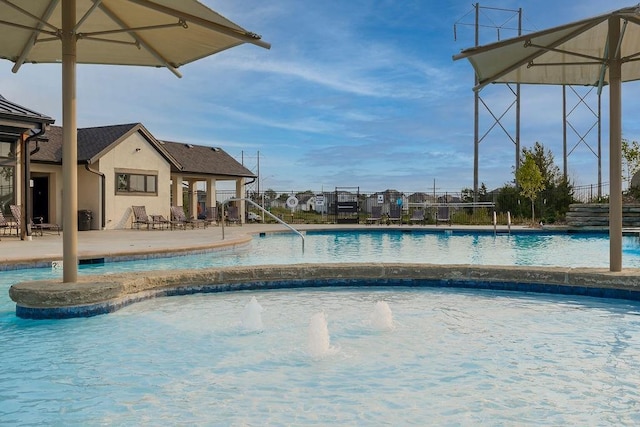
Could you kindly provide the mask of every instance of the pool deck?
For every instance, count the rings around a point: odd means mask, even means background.
[[[310,286],[352,286],[357,283],[379,286],[431,286],[464,287],[572,294],[640,300],[640,269],[627,269],[614,274],[606,269],[551,267],[508,267],[500,266],[363,263],[359,264],[310,264],[215,268],[211,269],[145,272],[144,276],[130,273],[79,277],[76,283],[45,280],[14,284],[8,292],[16,305],[16,315],[27,318],[63,318],[89,316],[112,312],[134,302],[159,296],[252,289],[267,289]],[[131,230],[85,231],[78,233],[78,255],[81,262],[100,260],[135,259],[232,248],[248,245],[254,234],[289,231],[280,225],[247,224],[243,226],[224,227],[225,240],[222,239],[222,227],[189,230]],[[2,269],[48,267],[62,260],[62,236],[54,234],[33,237],[31,241],[21,241],[17,237],[1,236],[0,265]],[[299,230],[346,229],[385,229],[483,231],[492,233],[493,227],[428,226],[300,225]],[[534,231],[521,227],[512,227],[513,231]],[[506,227],[499,227],[500,232],[506,231]]]

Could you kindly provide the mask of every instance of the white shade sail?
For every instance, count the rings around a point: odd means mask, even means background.
[[[633,6],[568,24],[487,45],[466,49],[454,56],[454,60],[467,58],[475,69],[478,83],[474,89],[479,90],[491,83],[547,84],[564,85],[588,85],[597,86],[599,91],[607,84],[609,89],[609,149],[610,196],[609,209],[610,271],[622,271],[622,212],[621,153],[622,125],[621,82],[640,80],[640,6]]]
[[[166,67],[179,77],[178,67],[243,43],[249,43],[266,48],[271,47],[255,34],[247,31],[195,0],[0,0],[0,57],[16,63],[11,71],[17,72],[24,63],[62,63],[63,163],[63,282],[77,281],[77,134],[76,111],[76,64],[91,64],[132,65]]]
[[[77,41],[76,50],[76,63],[97,64],[132,65],[167,67],[173,71],[182,65],[246,42],[265,47],[270,47],[260,37],[245,30],[197,1],[189,0],[174,1],[168,0],[76,0],[77,25],[73,30]],[[60,33],[62,29],[61,15],[62,0],[42,1],[30,1],[0,0],[0,57],[15,62],[14,72],[24,63],[62,63]]]
[[[608,24],[610,17],[618,18],[621,26],[621,42],[619,46],[619,56],[622,62],[622,81],[640,80],[640,7],[633,6],[587,19],[491,44],[466,49],[454,56],[454,60],[467,58],[474,68],[479,80],[478,88],[490,83],[501,83],[601,85],[609,82],[609,71],[607,66],[608,50],[607,46],[608,34]]]

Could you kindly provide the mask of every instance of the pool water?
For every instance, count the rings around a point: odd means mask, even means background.
[[[637,304],[582,298],[444,289],[326,289],[205,294],[147,300],[106,316],[60,321],[5,320],[0,337],[3,365],[0,375],[0,425],[426,425],[460,424],[465,425],[637,425],[640,419],[637,403],[640,399],[640,308]],[[321,355],[311,353],[311,319],[319,312],[325,316],[330,347]],[[242,315],[253,296],[262,308],[260,330],[243,327]],[[370,319],[378,301],[387,303],[393,315],[393,328],[379,329]]]
[[[0,425],[396,425],[400,424],[499,425],[637,425],[640,376],[640,305],[635,302],[568,296],[457,289],[354,288],[262,291],[194,295],[146,300],[105,316],[54,321],[18,319],[7,291],[13,282],[61,276],[61,272],[49,268],[0,272]],[[598,235],[493,235],[369,232],[365,233],[308,233],[303,254],[299,236],[284,234],[259,238],[240,252],[223,251],[183,257],[82,266],[80,274],[236,265],[305,262],[408,262],[607,267],[608,239]],[[640,266],[640,253],[636,238],[624,237],[624,268]],[[376,321],[388,316],[393,326]],[[383,302],[389,313],[377,310]]]

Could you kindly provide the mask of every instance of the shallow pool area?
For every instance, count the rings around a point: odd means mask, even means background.
[[[15,317],[15,304],[6,296],[9,286],[18,281],[56,278],[61,271],[44,268],[0,272],[0,346],[4,358],[0,375],[0,425],[176,425],[424,425],[424,420],[441,425],[638,425],[640,371],[640,303],[628,300],[463,288],[388,286],[298,288],[197,294],[143,300],[107,315],[63,320],[28,320]],[[607,267],[608,241],[603,235],[503,235],[460,233],[369,232],[308,233],[303,254],[299,237],[282,233],[258,237],[241,251],[219,251],[181,257],[82,265],[80,275],[106,274],[183,269],[203,269],[248,265],[315,263],[409,263],[525,266],[573,263],[581,267]],[[625,237],[623,261],[626,269],[640,265],[637,237]]]
[[[589,298],[451,289],[356,289],[350,288],[205,294],[148,300],[106,316],[58,321],[3,320],[0,336],[4,368],[0,372],[0,424],[7,425],[176,425],[368,425],[429,424],[578,425],[633,425],[640,422],[638,409],[640,374],[640,305]],[[381,315],[375,304],[386,303],[390,312]],[[375,322],[382,316],[389,316],[392,322]],[[320,314],[320,327],[312,322]]]

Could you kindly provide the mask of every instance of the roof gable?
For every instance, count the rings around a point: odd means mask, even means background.
[[[166,150],[173,155],[182,167],[182,172],[187,173],[224,176],[244,177],[255,178],[256,175],[220,148],[167,141],[161,141]]]
[[[181,166],[145,128],[141,123],[125,124],[78,129],[77,139],[78,151],[78,163],[93,163],[119,143],[135,132],[141,133],[144,138],[153,146],[177,169],[181,169]],[[39,151],[32,156],[32,161],[38,161],[54,163],[62,163],[62,154],[63,136],[62,127],[56,126],[51,126],[45,136],[49,139],[47,143],[41,145]]]

